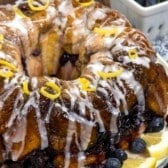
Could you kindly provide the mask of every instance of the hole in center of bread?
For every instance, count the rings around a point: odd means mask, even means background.
[[[23,61],[22,62],[24,69],[25,73],[29,76],[31,77],[34,76],[43,76],[56,77],[63,80],[73,80],[79,77],[80,76],[80,72],[78,64],[79,64],[79,55],[77,54],[70,54],[66,52],[64,52],[60,55],[57,56],[59,57],[50,57],[50,54],[46,54],[46,56],[41,56],[41,53],[40,48],[36,48],[32,53],[30,58],[27,59]]]

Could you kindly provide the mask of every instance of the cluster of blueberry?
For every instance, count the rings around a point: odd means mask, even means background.
[[[105,168],[121,168],[122,166],[123,161],[127,159],[127,154],[124,150],[120,149],[115,149],[111,155],[112,156],[108,158],[105,165]],[[148,127],[146,128],[146,132],[157,132],[161,131],[164,127],[164,119],[158,116],[153,116],[155,117],[150,118],[150,120],[148,124]],[[146,147],[146,142],[141,138],[135,138],[130,144],[129,149],[132,153],[139,154],[143,153],[145,151]],[[128,121],[131,123],[128,125],[132,125],[131,122],[132,121]],[[123,122],[122,124],[124,124]]]
[[[57,153],[53,149],[47,148],[48,149],[33,152],[30,156],[26,157],[23,161],[14,162],[9,160],[5,162],[5,166],[8,168],[55,168],[55,166],[53,164],[54,157],[55,157]],[[121,168],[124,161],[128,158],[127,154],[124,150],[119,148],[115,148],[113,145],[109,146],[107,145],[108,143],[107,138],[109,141],[109,137],[103,134],[103,135],[100,137],[105,138],[106,142],[105,144],[108,146],[107,158],[105,163],[101,165],[92,165],[87,168]],[[163,129],[164,125],[164,119],[158,116],[153,116],[155,117],[150,118],[146,132],[157,132]],[[139,138],[136,138],[130,143],[129,150],[133,153],[139,154],[144,152],[146,148],[146,143],[143,139]],[[127,125],[129,121],[131,126],[132,122],[133,121],[127,119]],[[166,121],[168,122],[168,116]],[[102,142],[102,139],[100,138],[101,139],[100,141]],[[125,123],[124,121],[123,125]]]
[[[65,52],[64,52],[61,57],[60,60],[60,65],[63,66],[69,61],[71,62],[71,64],[75,66],[75,64],[78,58],[78,55],[74,54],[69,54]]]
[[[34,151],[31,155],[26,157],[23,161],[16,161],[6,160],[4,164],[3,165],[2,167],[0,164],[0,167],[11,168],[55,168],[54,164],[53,163],[54,158],[56,154],[55,151],[49,148],[44,149],[46,150],[40,150]]]
[[[151,6],[162,2],[167,1],[168,0],[134,0],[137,2],[141,5],[145,7]]]
[[[128,157],[126,152],[122,149],[111,144],[110,146],[110,144],[107,140],[106,142],[106,153],[107,151],[106,156],[106,160],[105,165],[104,165],[101,167],[99,168],[121,168],[123,163]],[[112,137],[111,138],[109,137],[107,138],[111,139]]]

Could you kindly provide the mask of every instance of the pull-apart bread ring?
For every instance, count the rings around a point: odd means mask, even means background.
[[[166,117],[168,101],[168,78],[164,69],[157,61],[156,55],[150,44],[144,35],[138,30],[132,27],[128,20],[121,14],[92,0],[87,1],[71,0],[46,0],[42,1],[30,0],[19,0],[0,5],[0,160],[2,164],[22,166],[29,164],[47,168],[47,164],[54,167],[64,167],[68,168],[85,167],[103,165],[107,158],[107,154],[112,147],[127,149],[129,146],[123,146],[122,142],[129,142],[134,138],[139,136],[145,129],[151,116],[155,116]],[[137,122],[136,124],[130,122],[130,127],[124,126],[126,116],[133,116]]]

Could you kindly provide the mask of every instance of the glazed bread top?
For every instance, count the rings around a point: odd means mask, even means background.
[[[156,63],[156,56],[149,42],[143,34],[138,30],[132,27],[128,20],[121,14],[98,3],[93,1],[83,2],[72,0],[60,0],[40,2],[18,0],[11,4],[0,5],[0,84],[0,131],[6,150],[2,152],[5,160],[10,156],[13,160],[17,160],[23,157],[35,149],[39,148],[43,149],[50,145],[55,149],[65,153],[65,165],[69,165],[70,153],[77,153],[78,161],[78,165],[83,165],[85,156],[84,151],[97,142],[97,132],[101,132],[110,131],[111,133],[120,135],[120,126],[119,122],[122,115],[128,115],[130,111],[134,106],[138,106],[139,113],[149,110],[158,115],[164,116],[167,111],[168,97],[167,93],[168,89],[168,79],[162,66]],[[66,67],[61,66],[60,59],[64,53],[68,53],[70,57],[75,55],[77,59],[74,65],[66,64]],[[59,147],[55,145],[60,139],[62,143]]]

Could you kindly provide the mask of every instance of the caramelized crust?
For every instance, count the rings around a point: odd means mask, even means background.
[[[0,53],[0,61],[6,61],[5,64],[0,62],[0,159],[3,164],[8,160],[17,161],[22,168],[28,159],[38,156],[38,150],[44,154],[43,161],[47,161],[51,159],[55,167],[67,167],[72,168],[103,164],[110,146],[119,146],[127,150],[130,140],[137,136],[145,130],[147,124],[145,116],[149,113],[152,115],[166,116],[168,103],[168,77],[163,67],[157,63],[157,59],[155,53],[146,37],[138,30],[133,28],[127,19],[120,13],[96,2],[87,7],[83,7],[74,0],[51,0],[47,9],[40,11],[35,11],[31,10],[26,1],[15,1],[17,8],[22,12],[22,16],[15,12],[12,5],[0,5],[0,34],[4,38],[0,42],[1,46]],[[140,116],[142,119],[139,124],[131,129],[122,128],[122,118],[129,115]],[[70,55],[78,55],[77,61],[72,65],[70,61],[63,66],[60,65],[60,58],[64,52]],[[48,148],[54,150],[53,154],[47,152]],[[13,75],[7,78],[8,71]],[[1,71],[6,74],[6,76],[1,75]]]

